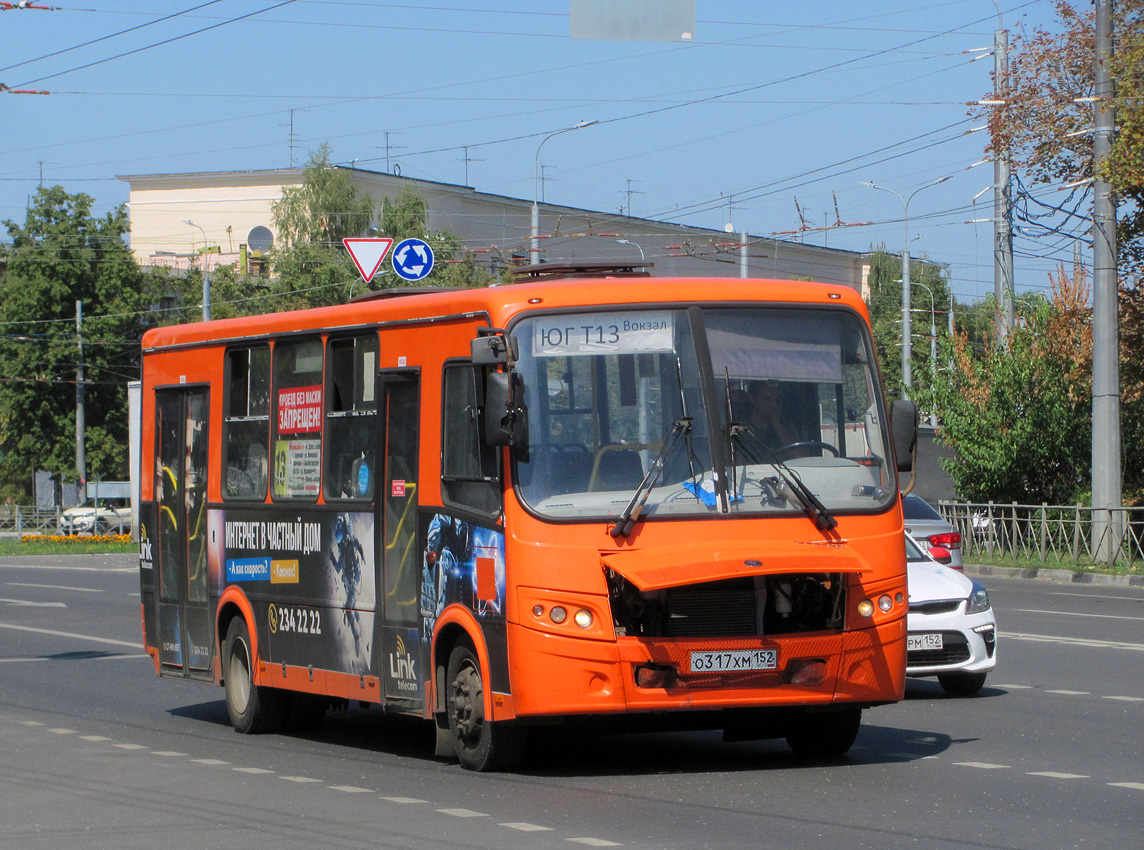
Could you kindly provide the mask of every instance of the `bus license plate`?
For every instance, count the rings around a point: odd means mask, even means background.
[[[943,638],[941,633],[932,633],[928,634],[913,634],[908,636],[907,651],[939,650],[943,649]]]
[[[772,670],[777,668],[777,649],[754,649],[752,650],[703,651],[694,651],[690,653],[690,669],[691,673],[708,672],[726,672]]]

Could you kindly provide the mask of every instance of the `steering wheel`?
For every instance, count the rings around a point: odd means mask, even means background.
[[[822,441],[810,440],[787,444],[775,450],[775,455],[782,457],[811,456],[807,454],[803,455],[798,455],[799,452],[808,452],[816,450],[826,450],[836,457],[840,456],[837,448],[830,444]]]

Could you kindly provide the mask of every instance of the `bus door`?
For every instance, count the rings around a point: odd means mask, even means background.
[[[384,460],[382,488],[378,502],[381,515],[378,522],[382,556],[379,561],[378,587],[384,588],[381,633],[377,642],[382,649],[381,667],[386,703],[415,712],[423,711],[427,676],[423,660],[428,653],[422,650],[421,615],[422,554],[418,546],[418,464],[420,417],[420,375],[415,369],[379,372],[377,396],[381,415],[381,456]]]
[[[156,444],[155,492],[159,517],[157,549],[159,584],[158,628],[160,659],[163,674],[206,679],[211,679],[213,648],[208,599],[207,522],[207,490],[209,394],[207,387],[156,390]]]

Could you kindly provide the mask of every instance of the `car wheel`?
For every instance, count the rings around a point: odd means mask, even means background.
[[[236,731],[245,734],[254,734],[278,730],[283,722],[289,694],[283,691],[253,684],[253,659],[249,631],[243,617],[237,616],[231,622],[227,631],[224,674],[226,699],[229,718]]]
[[[449,656],[446,681],[446,706],[449,728],[454,740],[455,751],[462,766],[468,770],[487,771],[509,767],[520,759],[524,750],[527,730],[490,721],[485,715],[483,676],[479,660],[472,646],[466,643],[459,643]]]
[[[977,694],[985,684],[987,673],[951,673],[938,675],[938,681],[947,694],[955,696],[971,696]]]
[[[853,745],[861,725],[861,709],[847,709],[839,711],[819,713],[801,713],[793,721],[786,734],[786,740],[796,755],[806,758],[834,758],[844,755]]]

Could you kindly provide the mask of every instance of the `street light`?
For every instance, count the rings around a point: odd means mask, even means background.
[[[862,185],[890,193],[899,198],[903,205],[903,211],[905,239],[902,256],[902,379],[905,389],[904,394],[908,397],[912,384],[912,375],[911,360],[912,354],[911,335],[911,290],[910,286],[909,221],[908,207],[910,201],[918,192],[949,180],[952,175],[946,175],[922,186],[905,196],[898,192],[868,181],[860,181]]]
[[[207,256],[207,240],[204,229],[190,220],[183,220],[183,223],[199,229],[203,236],[203,279],[202,288],[203,292],[202,315],[204,321],[209,321],[211,317],[209,272]]]
[[[539,211],[538,200],[539,194],[538,190],[539,182],[539,162],[540,150],[549,139],[561,134],[598,124],[599,120],[580,121],[576,125],[559,130],[549,134],[537,146],[534,164],[534,197],[531,212],[531,240],[530,263],[534,265],[539,263]]]
[[[635,247],[639,250],[641,257],[641,261],[646,262],[645,254],[643,248],[638,244],[626,239],[617,239],[616,242],[620,244],[629,245]]]
[[[934,294],[931,288],[922,283],[912,281],[911,285],[921,287],[928,292],[931,302],[930,354],[931,366],[931,396],[933,389],[933,381],[936,376],[936,338],[935,303]],[[936,414],[931,412],[931,425],[936,426],[937,422]]]

